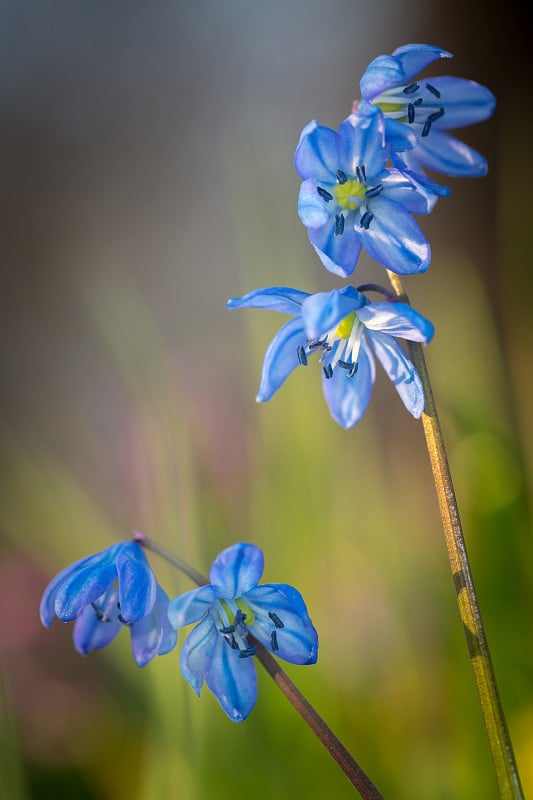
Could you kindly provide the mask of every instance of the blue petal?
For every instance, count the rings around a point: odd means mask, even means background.
[[[303,224],[307,227],[315,228],[324,225],[335,212],[339,208],[333,199],[326,202],[317,190],[318,186],[316,180],[312,179],[308,179],[303,182],[300,188],[298,203],[298,213]],[[331,185],[327,184],[325,187],[328,191]],[[332,199],[333,194],[330,192]]]
[[[466,144],[452,136],[443,132],[432,128],[430,134],[419,142],[416,148],[410,155],[426,168],[456,177],[477,177],[485,175],[489,169],[484,157]]]
[[[354,288],[349,286],[341,290],[335,289],[327,293],[319,293],[309,296],[302,305],[302,318],[305,328],[306,337],[310,339],[318,339],[327,333],[353,311],[362,307],[366,301],[365,297]]]
[[[428,343],[434,335],[434,327],[431,322],[424,317],[410,306],[399,302],[380,302],[366,305],[357,312],[358,317],[367,329],[384,332],[396,337],[400,337],[408,340]]]
[[[386,117],[385,122],[386,140],[390,146],[392,152],[400,152],[409,150],[416,146],[417,142],[417,136],[406,124],[390,117]]]
[[[171,651],[177,644],[177,634],[172,626],[168,615],[169,605],[169,598],[162,588],[158,584],[157,591],[157,597],[156,606],[159,611],[159,623],[161,627],[161,637],[158,649],[158,655],[164,655]]]
[[[431,85],[441,93],[441,103],[445,111],[444,115],[432,123],[432,127],[446,130],[465,126],[477,123],[486,119],[493,114],[496,104],[496,100],[490,89],[471,80],[447,76],[431,78]]]
[[[293,315],[298,314],[303,301],[308,295],[308,293],[285,287],[270,287],[253,291],[240,298],[236,298],[230,299],[227,303],[228,309],[253,308],[259,308],[276,311]]]
[[[384,196],[400,204],[410,213],[426,214],[430,212],[434,206],[437,199],[436,194],[425,189],[421,190],[421,183],[419,183],[411,172],[394,169],[387,169],[380,180],[384,190]]]
[[[310,619],[302,597],[294,587],[278,584],[270,585],[266,584],[257,587],[246,595],[245,599],[254,612],[255,618],[253,623],[249,625],[251,633],[267,648],[277,656],[289,662],[297,664],[314,664],[318,656],[318,635]],[[269,615],[269,611],[276,616],[277,626]],[[284,627],[278,627],[281,623]],[[275,637],[271,636],[275,631]]]
[[[175,645],[177,641],[177,634],[171,627],[167,616],[168,604],[168,598],[165,592],[158,585],[156,602],[149,615],[140,621],[133,624],[130,629],[133,656],[138,666],[143,668],[155,655],[168,653]]]
[[[217,640],[209,669],[205,676],[206,684],[213,693],[228,716],[235,722],[241,722],[248,716],[255,704],[257,697],[257,682],[255,666],[253,657],[239,658],[239,650],[232,649],[221,636],[217,636]]]
[[[375,379],[375,368],[373,357],[368,352],[364,339],[361,344],[358,361],[358,371],[353,377],[348,378],[346,371],[338,368],[334,369],[332,379],[323,378],[323,390],[332,416],[338,424],[347,429],[358,423],[364,414],[370,400]]]
[[[202,618],[217,598],[217,593],[213,586],[207,585],[183,594],[173,599],[169,602],[168,613],[169,619],[173,628],[177,629],[197,621]]]
[[[141,546],[136,542],[129,542],[122,545],[117,555],[116,566],[118,578],[121,615],[126,623],[138,622],[145,617],[152,611],[156,598],[157,582]]]
[[[443,185],[437,183],[431,179],[425,174],[416,157],[417,148],[410,152],[402,152],[401,154],[391,153],[391,159],[395,166],[417,187],[417,191],[426,198],[427,206],[427,212],[415,212],[418,213],[430,213],[434,207],[439,197],[450,197],[450,189]]]
[[[261,549],[250,543],[238,543],[221,552],[214,561],[210,571],[210,578],[211,582],[218,592],[219,597],[230,599],[237,598],[256,586],[262,576],[264,568],[264,557]]]
[[[405,73],[400,61],[392,56],[388,55],[380,55],[373,60],[368,66],[363,75],[360,82],[360,89],[362,98],[367,101],[371,101],[386,90],[400,85],[406,81]]]
[[[57,593],[62,584],[68,581],[75,573],[79,572],[85,568],[100,565],[103,561],[112,562],[118,546],[115,545],[102,552],[81,559],[65,568],[52,580],[44,591],[40,606],[40,615],[42,623],[47,627],[51,626],[52,621],[56,614],[55,609],[55,604]]]
[[[335,235],[336,222],[334,218],[320,228],[308,229],[309,238],[323,264],[329,271],[342,277],[347,277],[353,273],[361,250],[361,243],[353,227],[355,216],[354,212],[350,212],[345,219],[344,231],[342,235]]]
[[[218,640],[221,638],[217,631],[215,624],[209,613],[203,620],[196,625],[187,637],[182,648],[180,656],[180,666],[184,677],[191,685],[195,692],[199,697],[205,676],[210,667]]]
[[[403,350],[393,337],[387,334],[367,331],[367,336],[378,358],[408,411],[416,418],[420,417],[424,408],[424,394],[421,381],[414,366]]]
[[[411,274],[425,271],[430,264],[430,245],[417,224],[412,217],[400,204],[379,196],[371,201],[370,207],[374,216],[368,229],[358,227],[357,231],[367,251],[371,257],[391,271],[400,274]]]
[[[118,590],[113,586],[105,595],[97,599],[96,604],[101,612],[104,619],[100,618],[92,605],[87,605],[78,617],[75,623],[73,633],[73,640],[75,648],[81,655],[85,655],[94,650],[100,649],[111,643],[118,634],[122,626],[118,618]]]
[[[400,61],[405,77],[405,81],[409,81],[430,64],[441,58],[452,58],[452,54],[435,46],[426,44],[409,44],[397,48],[391,55]]]
[[[337,136],[337,143],[339,166],[349,176],[356,176],[358,167],[364,166],[366,175],[369,180],[381,171],[387,159],[389,150],[386,145],[385,132],[385,118],[376,106],[365,106],[359,114],[353,114],[341,123]]]
[[[259,391],[256,399],[259,403],[268,401],[279,388],[293,370],[299,365],[298,354],[298,347],[305,345],[305,337],[303,325],[300,317],[296,317],[285,324],[278,332],[270,344],[265,354]]]
[[[67,622],[76,619],[85,607],[98,600],[113,583],[117,575],[115,563],[105,559],[96,566],[89,566],[76,572],[58,587],[55,598],[55,613],[62,621]]]
[[[294,162],[297,171],[303,179],[313,178],[319,182],[335,183],[336,179],[337,161],[336,132],[328,128],[318,125],[314,119],[303,129],[294,157]]]

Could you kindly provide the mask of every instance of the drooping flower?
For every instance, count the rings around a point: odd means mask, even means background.
[[[116,637],[123,626],[129,626],[134,659],[139,666],[143,666],[157,654],[167,653],[175,646],[177,638],[167,619],[168,597],[158,584],[140,545],[135,542],[123,542],[112,546],[101,552],[78,561],[66,568],[53,579],[44,592],[40,608],[41,620],[46,627],[50,626],[55,615],[64,622],[75,621],[73,638],[76,649],[83,655],[107,645]]]
[[[323,391],[332,416],[343,428],[350,428],[360,421],[370,401],[375,379],[375,355],[381,363],[408,411],[418,419],[424,410],[424,393],[420,378],[414,366],[398,342],[397,338],[427,343],[431,340],[434,330],[432,323],[408,305],[400,302],[370,302],[362,292],[350,286],[312,295],[293,289],[277,287],[258,290],[228,302],[228,308],[262,308],[290,314],[294,317],[279,330],[266,351],[257,402],[268,401],[297,366],[306,366],[312,354],[319,352],[323,376]]]
[[[257,697],[256,673],[253,658],[256,652],[255,639],[280,658],[295,664],[313,664],[317,661],[318,637],[300,593],[294,587],[284,584],[258,584],[263,573],[264,561],[262,550],[252,544],[238,543],[221,552],[214,561],[210,573],[210,583],[171,600],[169,606],[169,616],[171,623],[176,629],[197,623],[186,639],[181,652],[180,663],[183,675],[199,697],[204,681],[232,721],[240,722],[246,718],[255,704]]]
[[[394,163],[402,169],[407,167],[421,175],[426,168],[452,176],[480,176],[486,174],[488,167],[484,156],[445,131],[476,123],[491,116],[495,107],[495,98],[487,88],[473,81],[449,76],[432,77],[428,80],[415,78],[419,72],[438,59],[451,58],[452,54],[435,46],[423,44],[410,44],[398,48],[390,55],[380,55],[370,63],[360,81],[362,108],[369,104],[380,109],[387,119],[387,138],[390,143]],[[416,135],[416,145],[406,148],[397,135],[398,121]]]
[[[341,124],[337,133],[312,121],[303,130],[294,158],[297,171],[304,180],[300,189],[298,209],[301,220],[308,229],[309,238],[325,267],[332,272],[345,277],[353,272],[363,245],[372,258],[395,273],[410,274],[425,271],[430,263],[430,245],[413,218],[412,213],[429,213],[434,203],[434,195],[423,190],[420,181],[413,181],[406,173],[385,166],[390,154],[390,145],[385,136],[385,118],[375,106],[367,105],[360,113],[351,115]],[[415,138],[403,125],[398,127],[406,132],[401,138],[401,147],[413,146]]]

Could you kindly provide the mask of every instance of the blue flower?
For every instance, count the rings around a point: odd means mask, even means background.
[[[264,561],[262,550],[252,544],[238,543],[228,548],[218,555],[210,570],[211,583],[169,601],[169,618],[175,629],[198,622],[189,634],[182,648],[180,662],[183,675],[199,697],[204,681],[213,693],[226,713],[233,721],[240,722],[248,716],[257,699],[256,671],[252,656],[257,652],[253,641],[248,638],[249,634],[279,657],[294,664],[313,664],[317,661],[318,635],[308,615],[305,604],[299,592],[291,586],[283,584],[258,584],[263,573]]]
[[[404,172],[384,167],[390,155],[390,146],[385,137],[385,118],[377,108],[369,105],[357,114],[352,114],[341,124],[338,133],[313,121],[303,130],[294,158],[297,171],[304,180],[300,189],[298,209],[301,220],[308,229],[309,238],[325,267],[332,272],[345,277],[353,272],[362,247],[378,262],[395,273],[410,274],[425,271],[430,264],[430,246],[411,213],[429,213],[433,204],[433,194],[423,190],[419,179],[415,182]],[[413,135],[407,130],[407,137],[402,137],[402,147],[409,146],[409,137],[415,142]]]
[[[479,122],[491,116],[495,107],[495,98],[487,88],[473,81],[447,76],[416,80],[417,74],[435,60],[452,57],[452,54],[432,45],[410,44],[397,49],[390,55],[381,55],[372,61],[361,78],[360,86],[363,108],[368,104],[379,107],[387,118],[387,138],[391,144],[393,162],[402,169],[408,168],[423,175],[423,167],[452,176],[481,176],[487,172],[487,163],[482,155],[445,131]],[[416,145],[406,147],[398,137],[398,122],[416,135]]]
[[[351,428],[361,419],[369,403],[375,379],[375,355],[381,363],[408,411],[418,419],[424,410],[424,392],[418,373],[398,342],[396,337],[426,343],[431,340],[434,330],[430,322],[407,304],[396,302],[370,302],[363,293],[350,286],[340,290],[311,295],[294,289],[275,287],[255,291],[227,302],[229,308],[261,308],[279,311],[294,316],[277,333],[266,352],[257,401],[262,402],[269,400],[296,367],[307,365],[309,357],[320,351],[323,376],[323,389],[332,417],[344,428]]]
[[[104,647],[114,639],[123,626],[129,626],[134,659],[139,666],[143,666],[157,654],[167,653],[175,646],[177,638],[167,619],[168,597],[158,584],[140,545],[135,542],[124,542],[112,546],[101,552],[78,561],[65,569],[54,578],[44,592],[40,608],[41,620],[46,627],[50,626],[55,615],[64,622],[76,620],[73,637],[76,649],[84,655],[93,650]]]

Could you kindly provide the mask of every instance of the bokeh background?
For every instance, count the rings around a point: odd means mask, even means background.
[[[451,180],[452,196],[421,222],[432,243],[433,263],[427,275],[406,281],[414,304],[436,323],[437,334],[428,354],[480,599],[526,794],[533,791],[532,553],[530,502],[533,448],[531,345],[531,185],[530,14],[525,3],[394,0],[239,0],[71,2],[0,2],[0,74],[2,234],[1,353],[2,358],[0,532],[0,753],[3,790],[11,800],[58,798],[155,800],[171,797],[204,800],[235,798],[354,797],[352,788],[265,673],[259,676],[259,701],[247,723],[231,724],[207,690],[199,701],[179,673],[176,651],[141,670],[133,664],[125,632],[111,648],[83,659],[72,650],[71,627],[57,622],[46,632],[37,618],[40,596],[49,579],[67,564],[142,529],[206,572],[217,551],[238,540],[253,540],[266,552],[266,580],[293,583],[303,592],[322,639],[317,667],[287,670],[386,795],[397,800],[493,799],[497,796],[455,599],[420,424],[411,419],[381,374],[372,406],[359,426],[345,433],[329,418],[316,370],[301,370],[263,407],[254,403],[263,351],[282,320],[274,313],[225,311],[226,298],[275,283],[313,291],[343,284],[320,267],[295,210],[299,185],[291,160],[301,129],[312,117],[335,128],[348,113],[363,69],[373,57],[412,40],[439,44],[457,57],[436,70],[473,78],[491,87],[500,101],[495,118],[463,133],[465,140],[488,156],[492,171],[483,180]],[[188,580],[153,558],[160,580],[171,595],[192,588]],[[385,280],[381,268],[362,257],[355,281]]]

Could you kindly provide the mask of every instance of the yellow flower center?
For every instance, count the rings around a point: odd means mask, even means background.
[[[366,188],[365,185],[357,180],[352,178],[343,183],[339,183],[334,186],[333,191],[336,202],[342,208],[350,210],[356,210],[360,205],[360,201],[364,200]]]
[[[350,336],[356,319],[356,312],[352,312],[341,321],[335,333],[335,337],[348,340]]]

